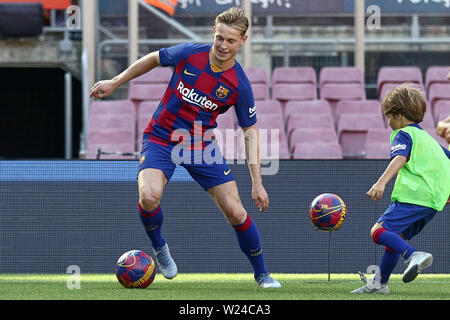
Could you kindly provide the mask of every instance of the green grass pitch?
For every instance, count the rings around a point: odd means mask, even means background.
[[[389,284],[391,293],[387,295],[361,295],[349,294],[350,291],[363,285],[357,274],[332,274],[330,283],[327,274],[281,274],[273,273],[274,278],[280,281],[283,287],[279,289],[264,289],[257,287],[252,274],[179,274],[174,280],[166,280],[158,273],[153,283],[147,289],[125,289],[119,283],[114,274],[81,274],[80,289],[69,289],[67,284],[71,279],[69,274],[53,275],[23,274],[0,274],[0,300],[359,300],[450,300],[450,274],[421,274],[412,282],[405,284],[401,281],[401,275],[392,275]]]

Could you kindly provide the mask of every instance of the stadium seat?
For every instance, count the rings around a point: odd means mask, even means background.
[[[376,128],[385,129],[381,116],[377,116],[366,114],[354,115],[356,114],[342,114],[339,119],[337,129],[338,138],[341,146],[344,158],[365,158],[365,150],[367,131],[371,128]]]
[[[132,102],[127,100],[95,100],[91,102],[89,113],[90,116],[107,114],[112,115],[130,115],[134,117],[136,113],[136,111]]]
[[[377,116],[382,116],[381,103],[377,100],[367,100],[359,101],[343,100],[336,103],[336,124],[341,114],[371,114]]]
[[[389,128],[370,128],[367,130],[366,141],[369,142],[390,142],[390,137],[393,131]]]
[[[317,77],[315,71],[312,67],[276,67],[273,72],[272,77],[272,85],[279,84],[296,84],[294,83],[312,84],[315,88],[317,85]]]
[[[142,140],[143,136],[143,132],[147,126],[154,112],[155,112],[159,105],[159,101],[146,101],[142,102],[139,108],[139,115],[137,121],[137,151],[140,151],[141,149]]]
[[[365,81],[364,80],[364,76],[362,70],[356,67],[323,67],[320,72],[319,79],[319,86],[321,89],[323,85],[327,83],[348,83],[359,84],[364,86]]]
[[[313,100],[317,99],[317,93],[316,86],[312,84],[305,83],[299,84],[283,84],[278,83],[273,85],[272,94],[272,99],[275,99],[279,101],[284,105],[285,105],[287,101],[298,100]]]
[[[255,101],[257,113],[257,117],[260,114],[269,114],[271,113],[282,114],[283,112],[280,102],[276,100],[266,100],[264,101]]]
[[[430,86],[435,83],[441,83],[448,84],[447,73],[448,75],[449,70],[448,66],[431,66],[427,68],[427,69],[425,77],[425,86],[427,93],[428,94]]]
[[[93,132],[98,131],[111,129],[118,130],[134,130],[136,126],[136,118],[129,114],[118,115],[110,114],[90,114],[89,119],[89,132]]]
[[[235,129],[236,127],[236,117],[235,113],[233,108],[233,110],[228,110],[226,113],[218,115],[217,119],[216,120],[217,124],[217,128],[222,129]]]
[[[290,159],[291,157],[287,141],[283,137],[284,135],[281,130],[277,132],[276,131],[272,132],[271,130],[265,130],[261,131],[259,128],[260,148],[260,153],[261,159]]]
[[[365,151],[365,158],[368,159],[390,159],[390,145],[389,141],[385,142],[369,142],[366,144]]]
[[[268,100],[270,97],[270,93],[269,86],[265,84],[251,84],[255,101],[261,101]]]
[[[394,83],[401,84],[407,82],[415,83],[423,85],[423,78],[421,70],[417,67],[400,67],[391,66],[387,67],[381,67],[378,72],[377,81],[377,93],[380,98],[381,94],[381,91],[386,83]]]
[[[320,90],[320,98],[326,100],[330,103],[332,113],[335,118],[336,112],[336,106],[338,101],[343,100],[366,100],[366,94],[365,90],[364,85],[358,84],[340,84],[326,83]]]
[[[403,84],[401,83],[386,83],[382,86],[384,87],[379,91],[379,98],[380,102],[382,102],[387,92],[396,88],[401,85]],[[424,86],[422,85],[424,84],[411,83],[411,86],[423,92],[425,99],[427,96],[426,91]]]
[[[164,84],[131,84],[129,91],[129,99],[135,102],[139,102],[148,100],[152,101],[157,100],[161,100],[168,86]]]
[[[433,114],[435,123],[437,124],[437,122],[442,120],[442,119],[448,117],[446,116],[450,115],[450,100],[437,100],[434,106]]]
[[[421,127],[425,129],[426,128],[435,128],[435,122],[431,112],[427,107],[428,110],[425,112],[423,120],[420,124]]]
[[[430,102],[431,110],[434,115],[434,107],[437,101],[442,100],[450,100],[450,83],[445,84],[441,83],[437,83],[430,85],[428,99]]]
[[[390,137],[393,130],[386,128],[369,128],[367,132],[366,138],[365,151],[365,159],[389,159],[390,155]]]
[[[146,118],[148,121],[150,118],[157,109],[159,105],[159,101],[145,101],[140,105],[139,114],[139,118]]]
[[[293,154],[295,145],[299,143],[306,143],[323,142],[327,142],[338,143],[338,139],[335,130],[332,128],[294,128],[288,138],[289,145],[291,151]]]
[[[296,144],[294,148],[293,159],[342,159],[343,157],[341,148],[338,143],[328,142],[318,142],[314,143],[300,143]]]
[[[130,81],[131,84],[164,84],[167,86],[168,82],[169,83],[173,73],[173,69],[168,67],[157,67],[152,70]]]
[[[288,121],[289,116],[293,114],[331,114],[331,108],[329,102],[325,100],[313,100],[311,101],[290,101],[286,104],[284,112],[285,112],[285,117]]]
[[[283,159],[290,158],[288,143],[286,135],[284,122],[281,114],[260,114],[258,117],[258,121],[257,126],[259,131],[260,141],[261,144],[267,144],[267,150],[271,150],[269,145],[275,141],[270,140],[275,132],[272,132],[271,129],[278,130],[279,134],[278,136],[279,140],[274,142],[279,143],[280,159],[283,155]]]
[[[249,68],[245,68],[245,73],[251,84],[263,84],[269,86],[270,84],[269,78],[266,69],[261,67],[251,67]]]
[[[119,130],[110,129],[106,130],[89,131],[87,138],[87,146],[86,159],[96,159],[98,150],[99,149],[104,152],[115,153],[113,152],[130,153],[129,155],[101,155],[100,159],[135,159],[135,155],[131,155],[135,152],[135,130]]]
[[[245,154],[244,139],[242,129],[240,129],[229,131],[218,128],[215,128],[214,131],[215,139],[223,155],[226,160],[240,160],[245,159]]]
[[[326,113],[320,114],[303,114],[297,113],[295,114],[291,114],[286,124],[286,130],[288,137],[290,136],[293,131],[298,128],[303,128],[312,129],[314,128],[335,129],[334,120],[331,114]]]

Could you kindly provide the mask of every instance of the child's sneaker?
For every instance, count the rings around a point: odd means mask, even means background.
[[[375,275],[368,281],[364,274],[360,272],[359,273],[361,279],[366,285],[350,292],[350,293],[363,294],[369,293],[384,294],[389,294],[389,288],[387,284],[388,283],[380,283],[377,279],[377,275]]]
[[[403,274],[402,279],[405,283],[413,281],[417,276],[421,272],[432,264],[433,260],[433,256],[429,253],[417,251],[411,254],[411,256],[404,263],[408,265],[406,269]]]

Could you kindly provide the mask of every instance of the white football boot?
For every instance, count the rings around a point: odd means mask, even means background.
[[[269,273],[265,273],[267,274],[261,274],[256,280],[257,283],[259,287],[266,288],[281,288],[281,284],[276,280],[271,277]]]
[[[420,273],[431,265],[433,261],[433,256],[429,253],[417,251],[411,254],[411,256],[404,262],[408,265],[406,269],[403,274],[402,279],[405,283],[413,281],[417,276]]]
[[[173,279],[177,274],[177,266],[171,256],[169,250],[167,243],[165,245],[159,248],[155,249],[153,247],[153,249],[159,270],[164,277],[168,279]]]
[[[365,286],[361,287],[350,292],[350,293],[355,294],[368,294],[372,293],[379,294],[389,294],[390,291],[388,286],[387,283],[380,283],[379,280],[379,275],[375,274],[370,280],[367,280],[367,279],[363,273],[359,272],[360,277],[361,279],[365,284]]]

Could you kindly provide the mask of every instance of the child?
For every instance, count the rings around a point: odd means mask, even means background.
[[[385,249],[378,272],[369,282],[362,276],[365,286],[352,291],[352,293],[389,293],[388,282],[390,276],[400,257],[404,257],[407,267],[403,274],[402,279],[405,283],[414,280],[420,272],[431,265],[433,258],[430,253],[418,251],[404,240],[409,240],[421,231],[426,224],[431,221],[436,213],[441,210],[450,200],[450,152],[441,146],[424,130],[418,125],[423,119],[426,109],[426,105],[422,92],[408,85],[404,84],[389,92],[383,100],[382,105],[383,114],[387,117],[389,126],[394,130],[391,136],[391,161],[386,170],[366,194],[374,201],[380,200],[388,183],[398,172],[391,198],[392,203],[371,229],[371,237],[375,243],[384,245]]]

